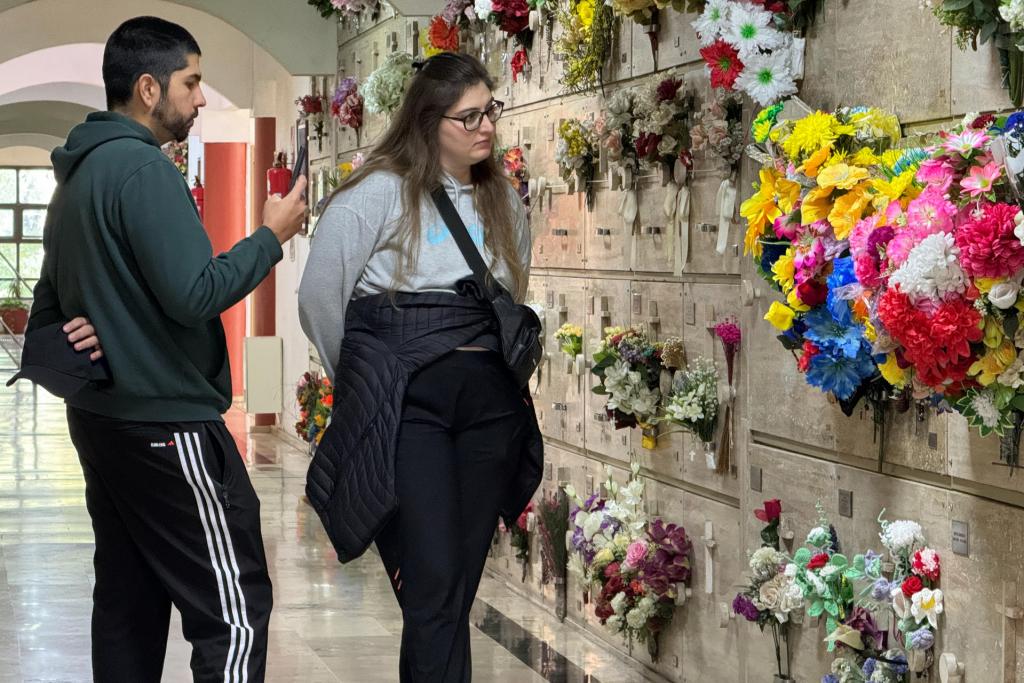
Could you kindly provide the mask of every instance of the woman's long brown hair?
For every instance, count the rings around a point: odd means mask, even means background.
[[[415,268],[421,237],[420,217],[421,203],[442,181],[443,173],[438,130],[445,114],[471,86],[482,83],[493,91],[494,83],[482,64],[471,56],[454,53],[442,53],[427,60],[413,77],[402,104],[384,135],[367,156],[367,161],[339,186],[335,194],[356,186],[375,171],[389,171],[402,179],[402,216],[393,242],[399,246],[398,268],[394,278],[395,286],[403,283],[411,270]],[[518,256],[515,216],[512,203],[514,197],[510,183],[496,159],[492,155],[471,167],[471,179],[474,186],[474,205],[483,222],[485,246],[508,268],[513,280],[512,296],[521,301],[528,285],[526,271]]]

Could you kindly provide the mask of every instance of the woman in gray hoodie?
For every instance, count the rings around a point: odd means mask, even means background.
[[[346,421],[346,435],[371,431],[338,402],[367,394],[357,373],[352,364],[369,365],[364,342],[361,355],[341,342],[345,333],[375,336],[374,321],[380,321],[379,338],[392,340],[414,327],[418,346],[430,346],[453,329],[438,311],[446,307],[452,320],[467,320],[459,282],[472,277],[470,269],[429,195],[443,185],[497,282],[521,302],[526,294],[532,242],[526,209],[494,156],[496,125],[504,105],[492,97],[493,83],[482,64],[467,55],[444,53],[419,64],[399,112],[364,164],[335,192],[318,223],[298,295],[302,328],[316,347],[327,374],[345,384],[336,388],[334,422]],[[439,356],[409,370],[395,442],[387,444],[387,457],[394,457],[394,491],[399,505],[375,539],[402,610],[404,622],[400,665],[402,682],[469,682],[471,674],[468,618],[499,514],[506,514],[510,498],[523,504],[536,487],[540,440],[533,412],[504,363],[499,339],[485,309],[484,323]],[[432,308],[410,324],[395,325],[396,318],[415,308]],[[386,369],[393,373],[403,345],[381,346],[390,356]],[[345,457],[359,457],[362,446],[349,441]],[[532,448],[536,456],[526,468],[524,453]],[[528,481],[511,492],[510,481]]]

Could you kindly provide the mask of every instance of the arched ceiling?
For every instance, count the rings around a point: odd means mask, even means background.
[[[85,3],[78,0],[0,0],[0,62],[47,47],[78,42],[104,43],[115,27],[128,18],[150,14],[180,23],[193,33],[205,54],[228,33],[239,33],[264,51],[292,75],[330,74],[336,72],[336,21],[323,19],[313,8],[298,0],[178,0],[174,2],[162,0],[107,0]],[[239,106],[248,106],[244,101],[231,96],[225,92]],[[237,59],[250,59],[248,52],[235,54]]]
[[[49,101],[30,101],[13,103],[0,106],[0,136],[32,134],[56,137],[62,142],[72,127],[83,121],[92,108],[71,102]]]
[[[64,138],[45,134],[35,133],[19,133],[15,134],[0,134],[0,149],[19,147],[34,147],[48,152],[64,143]]]

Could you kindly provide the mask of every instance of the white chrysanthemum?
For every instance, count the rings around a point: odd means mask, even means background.
[[[612,615],[607,619],[606,624],[613,632],[617,632],[622,630],[623,626],[623,617],[616,615]]]
[[[1002,0],[999,10],[1001,16],[1010,26],[1011,30],[1016,31],[1024,30],[1024,0]]]
[[[634,609],[629,611],[626,616],[626,623],[631,629],[638,630],[642,628],[647,622],[649,616],[642,611],[644,610]]]
[[[967,278],[958,261],[959,250],[955,245],[953,234],[937,233],[927,237],[911,250],[906,260],[890,278],[890,286],[899,285],[900,291],[916,302],[926,299],[937,301],[951,294],[962,294],[967,289]]]
[[[788,51],[777,50],[772,52],[753,55],[744,61],[745,67],[738,77],[735,85],[736,89],[746,93],[760,106],[767,107],[784,98],[797,92],[796,84],[790,67]]]
[[[779,569],[785,562],[785,556],[779,551],[769,546],[765,546],[758,549],[752,553],[749,563],[750,568],[757,578],[767,579],[779,574]]]
[[[741,61],[745,61],[749,58],[765,50],[771,50],[782,46],[785,41],[785,35],[770,26],[773,14],[756,5],[741,5],[737,4],[730,10],[728,26],[723,32],[723,38],[738,50]]]
[[[908,520],[897,520],[887,524],[880,536],[883,545],[894,555],[907,555],[917,543],[923,545],[925,541],[921,526],[916,522]]]
[[[488,20],[493,11],[492,0],[475,0],[474,5],[474,10],[478,18],[485,21]]]
[[[971,401],[971,406],[983,425],[990,428],[996,428],[1000,423],[1000,411],[996,406],[992,395],[986,392],[982,392],[974,396]]]
[[[697,33],[702,46],[708,46],[715,42],[729,26],[730,12],[736,4],[727,0],[708,0],[703,13],[691,24]]]
[[[379,114],[388,114],[398,108],[404,95],[406,87],[413,74],[411,54],[399,52],[389,56],[383,65],[371,73],[360,87],[360,93],[364,99],[364,106],[369,112]]]
[[[625,612],[627,597],[625,592],[620,592],[614,596],[610,602],[610,604],[616,615],[621,615]]]

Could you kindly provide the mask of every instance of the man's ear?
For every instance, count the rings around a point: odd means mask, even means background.
[[[162,92],[159,82],[150,74],[144,74],[139,77],[136,83],[135,89],[140,101],[148,111],[152,112],[156,107],[160,100]]]

